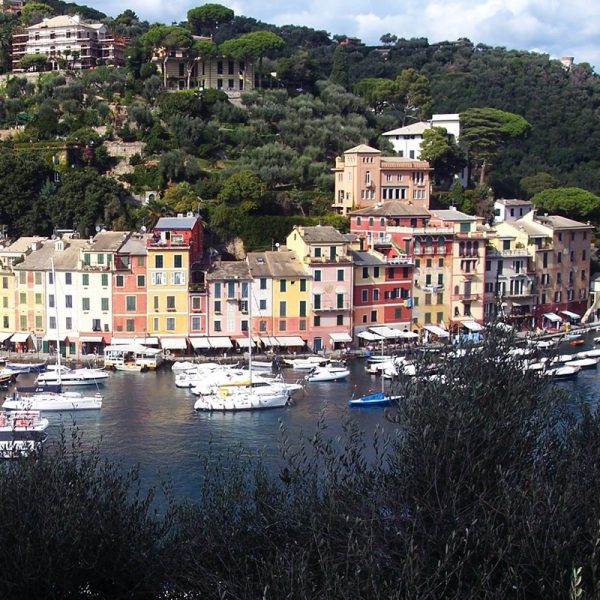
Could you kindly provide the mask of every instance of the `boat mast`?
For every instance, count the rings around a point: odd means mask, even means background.
[[[57,368],[57,382],[60,387],[62,381],[61,374],[61,363],[60,340],[59,328],[58,307],[57,287],[56,280],[56,276],[54,259],[52,256],[51,261],[51,268],[54,297],[56,317],[56,340],[57,360],[56,364]]]
[[[249,304],[248,308],[249,322],[249,347],[248,345],[249,354],[248,367],[250,375],[250,381],[252,384],[252,346],[253,342],[252,335],[252,306],[253,296],[252,275],[250,272],[250,278],[248,286]]]

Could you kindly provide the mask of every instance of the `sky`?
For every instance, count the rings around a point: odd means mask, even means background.
[[[513,49],[534,51],[549,54],[552,59],[571,55],[577,63],[588,62],[600,73],[600,2],[596,0],[456,0],[302,0],[210,0],[233,9],[236,15],[241,15],[277,25],[302,25],[326,31],[332,35],[341,34],[360,38],[367,44],[378,44],[381,34],[390,33],[403,38],[426,37],[430,43],[466,37],[473,42]],[[171,23],[185,20],[187,11],[204,3],[185,0],[79,0],[79,2],[115,17],[126,8],[133,10],[140,19],[152,22]]]

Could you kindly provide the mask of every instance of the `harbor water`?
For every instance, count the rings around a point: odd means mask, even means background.
[[[115,372],[100,390],[104,398],[101,410],[64,413],[46,413],[50,421],[48,446],[59,440],[61,426],[76,427],[81,435],[84,449],[99,445],[101,454],[127,469],[139,465],[143,488],[147,489],[169,480],[175,499],[198,499],[204,458],[209,451],[221,453],[240,446],[246,456],[262,456],[267,466],[275,470],[281,460],[280,447],[283,429],[292,442],[315,433],[319,419],[326,427],[325,436],[332,439],[342,433],[345,421],[353,420],[369,440],[377,429],[393,434],[397,427],[386,420],[383,407],[349,408],[347,402],[350,396],[380,390],[380,378],[365,372],[363,359],[349,360],[350,376],[345,382],[309,383],[290,406],[271,410],[212,413],[197,412],[193,408],[195,397],[189,390],[175,387],[173,372],[169,369],[143,373]],[[600,396],[600,367],[581,370],[576,379],[559,383],[574,404],[580,396],[595,406]],[[599,333],[590,331],[585,337],[585,344],[575,347],[563,342],[558,347],[557,352],[564,355],[594,348],[593,339]],[[287,380],[301,379],[307,372],[285,369],[284,375]],[[32,384],[36,375],[19,375],[19,385]]]

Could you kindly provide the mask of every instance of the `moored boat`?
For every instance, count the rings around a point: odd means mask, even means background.
[[[352,407],[364,407],[385,406],[389,406],[394,402],[402,399],[402,395],[391,395],[385,392],[381,391],[372,393],[365,394],[356,398],[350,398],[348,401],[348,405]]]
[[[305,377],[306,382],[326,382],[341,381],[345,379],[350,373],[349,369],[344,366],[326,366],[320,367],[321,366],[313,368]]]
[[[9,413],[4,411],[0,411],[0,458],[13,458],[26,456],[37,450],[39,450],[46,438],[46,432],[49,422],[47,418],[42,417],[39,411],[27,411],[14,411]]]
[[[101,408],[103,399],[100,394],[84,395],[79,392],[64,391],[58,386],[35,386],[28,388],[19,388],[11,395],[6,397],[4,402],[1,408],[12,410],[65,411],[99,409]]]

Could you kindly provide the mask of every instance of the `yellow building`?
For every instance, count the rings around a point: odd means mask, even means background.
[[[193,216],[186,217],[164,217],[159,220],[146,244],[147,252],[147,334],[161,336],[161,346],[170,350],[184,350],[187,346],[186,337],[188,333],[190,267],[201,250],[198,233],[200,227],[198,218]],[[163,343],[163,336],[168,342]]]

